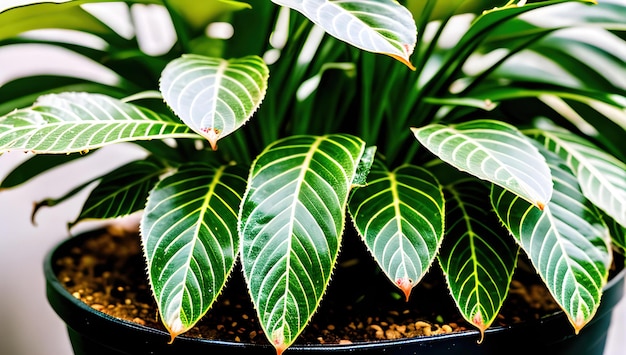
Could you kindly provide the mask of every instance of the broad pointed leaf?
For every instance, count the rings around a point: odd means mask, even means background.
[[[439,124],[433,124],[412,130],[419,142],[441,159],[460,170],[501,186],[517,194],[541,209],[549,202],[552,192],[552,184],[550,172],[544,158],[532,144],[530,140],[521,133],[513,126],[504,122],[489,120],[478,120],[454,125],[446,126]]]
[[[120,167],[109,173],[101,177],[99,184],[92,190],[84,204],[82,209],[75,223],[84,219],[103,219],[112,218],[129,215],[144,208],[150,191],[158,181],[161,174],[165,172],[164,167],[154,161],[146,160],[132,162]]]
[[[239,245],[236,226],[238,209],[245,187],[245,180],[237,167],[225,166],[216,169],[206,166],[195,164],[182,167],[179,171],[159,182],[150,194],[141,224],[142,240],[147,263],[149,279],[163,322],[173,338],[189,329],[206,313],[221,290],[234,264]]]
[[[258,156],[252,167],[240,214],[239,232],[242,239],[242,263],[249,290],[263,330],[279,354],[294,342],[315,311],[328,284],[337,255],[344,224],[347,199],[358,166],[365,149],[364,141],[350,135],[330,135],[326,136],[294,136],[278,141],[271,145]]]
[[[479,182],[471,181],[446,186],[446,194],[448,210],[446,217],[446,235],[439,256],[439,261],[446,278],[451,293],[463,317],[480,330],[482,335],[496,318],[506,297],[516,264],[519,248],[509,236],[507,231],[500,226],[498,219],[494,216],[489,207],[489,189]]]
[[[422,278],[431,266],[443,239],[444,221],[444,201],[441,187],[434,176],[422,168],[406,165],[391,171],[387,170],[381,163],[377,163],[370,173],[367,186],[356,189],[352,194],[349,203],[349,210],[359,233],[376,260],[390,280],[403,291],[408,300],[412,289]]]
[[[260,57],[254,56],[228,60],[188,54],[174,60],[167,65],[162,74],[160,84],[160,89],[165,100],[175,113],[193,130],[207,139],[215,150],[219,139],[233,132],[244,124],[257,109],[266,93],[269,71],[265,63]]]
[[[74,93],[42,95],[32,107],[14,111],[0,118],[0,153],[12,150],[27,150],[36,153],[61,153],[84,152],[110,144],[129,141],[185,137],[198,137],[187,126],[166,116],[160,115],[145,108],[126,103],[101,94]]]
[[[388,55],[398,60],[414,70],[409,58],[415,48],[417,37],[417,29],[412,15],[404,6],[393,0],[350,0],[346,1],[332,0],[271,0],[276,4],[289,7],[301,13],[314,23],[320,26],[329,34],[362,50]]]
[[[590,142],[579,136],[566,131],[541,131],[529,132],[544,144],[547,149],[556,153],[567,162],[569,168],[573,171],[577,178],[584,195],[597,206],[623,226],[626,227],[626,165]]]
[[[547,151],[544,151],[551,168],[554,181],[554,195],[543,211],[534,208],[527,202],[517,196],[494,185],[491,194],[492,203],[500,219],[513,235],[530,258],[533,264],[557,302],[564,310],[577,333],[586,324],[592,319],[598,308],[602,293],[602,287],[606,284],[611,258],[610,239],[609,232],[597,210],[584,196],[572,172],[559,157]]]

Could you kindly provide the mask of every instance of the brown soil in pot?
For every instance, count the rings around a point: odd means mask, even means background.
[[[343,240],[344,245],[334,277],[319,310],[296,343],[345,343],[410,337],[462,331],[473,328],[457,312],[439,269],[433,268],[420,284],[413,290],[410,300],[406,302],[402,293],[394,287],[378,269],[357,237],[348,235]],[[145,276],[145,266],[138,235],[110,228],[110,232],[89,240],[82,249],[74,248],[69,255],[57,261],[59,279],[74,296],[99,311],[140,324],[164,330],[158,318],[158,312]],[[267,344],[253,309],[239,268],[235,268],[226,288],[206,315],[186,336]],[[520,267],[516,273],[509,295],[497,320],[492,326],[513,324],[523,320],[536,319],[556,311],[558,307],[543,284],[531,273]]]

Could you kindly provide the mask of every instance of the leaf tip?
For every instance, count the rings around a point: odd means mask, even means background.
[[[273,332],[271,342],[274,347],[275,347],[277,355],[282,355],[284,351],[288,348],[288,344],[286,344],[284,335],[282,327]]]
[[[185,332],[187,330],[179,317],[176,317],[176,318],[166,324],[166,327],[170,334],[170,340],[167,344],[172,344],[176,337],[181,334]]]
[[[478,328],[478,329],[480,333],[480,338],[477,343],[480,344],[484,341],[485,331],[488,326],[485,323],[481,313],[479,310],[472,318],[471,323]]]
[[[212,127],[208,128],[202,128],[201,130],[203,135],[209,142],[211,146],[212,150],[216,151],[217,149],[217,141],[219,140],[220,136],[220,131],[215,128]]]
[[[404,294],[407,302],[409,301],[410,296],[413,286],[412,280],[410,278],[406,277],[404,278],[399,278],[396,280],[396,284]]]
[[[575,334],[578,335],[580,331],[587,323],[587,321],[582,313],[579,313],[576,317],[576,318],[577,319],[573,320],[572,325],[573,325]]]
[[[406,65],[410,70],[415,71],[416,71],[416,67],[411,63],[408,57],[409,56],[401,56],[393,54],[390,54],[388,55]]]
[[[543,211],[545,208],[545,203],[544,203],[540,201],[536,201],[535,204],[539,210]]]

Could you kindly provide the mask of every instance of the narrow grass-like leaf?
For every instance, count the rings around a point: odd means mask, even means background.
[[[554,182],[554,194],[550,202],[543,211],[533,208],[527,201],[497,186],[492,187],[491,197],[493,206],[500,219],[521,245],[557,302],[563,308],[574,328],[576,333],[593,318],[599,305],[602,293],[602,288],[606,283],[611,260],[610,237],[607,227],[593,204],[585,198],[574,175],[561,158],[544,149],[544,153],[551,168]]]
[[[543,143],[546,148],[556,153],[567,162],[568,167],[574,172],[584,195],[597,206],[623,226],[626,227],[626,165],[611,155],[578,135],[565,131],[548,131],[543,130],[528,132]]]
[[[408,300],[412,289],[422,278],[432,264],[443,239],[444,221],[444,200],[441,187],[434,176],[420,167],[405,165],[391,171],[387,170],[382,163],[377,163],[370,173],[367,185],[357,189],[352,193],[349,204],[349,210],[356,227],[375,259],[392,282],[403,291]]]
[[[173,338],[191,328],[207,311],[221,291],[234,264],[239,245],[239,239],[237,233],[237,214],[246,183],[242,173],[237,167],[225,166],[216,169],[198,164],[182,166],[178,171],[159,182],[150,194],[141,224],[142,241],[148,267],[149,280],[164,324]]]
[[[516,264],[519,247],[515,243],[506,230],[501,227],[489,207],[489,190],[482,182],[470,181],[446,186],[445,190],[448,209],[446,224],[446,235],[438,258],[452,295],[463,317],[479,329],[482,335],[495,319],[506,297]]]
[[[347,198],[365,147],[363,140],[347,135],[330,135],[326,136],[293,136],[280,140],[269,146],[258,156],[252,167],[240,214],[239,234],[242,239],[242,265],[251,296],[264,332],[279,354],[294,342],[315,311],[328,284],[335,263],[344,226]]]
[[[432,124],[412,130],[419,142],[444,161],[461,170],[505,188],[517,194],[541,209],[549,202],[552,192],[552,184],[550,170],[546,163],[544,158],[525,136],[513,126],[503,122],[491,120],[477,120],[455,125]]]
[[[163,166],[154,161],[148,160],[141,160],[132,162],[120,167],[101,177],[98,185],[93,189],[85,202],[81,211],[76,221],[71,224],[72,225],[83,219],[102,219],[113,218],[128,215],[145,208],[149,192],[158,181],[160,176],[166,171]]]
[[[244,124],[257,109],[266,93],[269,71],[263,60],[257,56],[251,56],[230,60],[187,54],[169,63],[163,71],[160,82],[160,89],[165,100],[175,113],[193,130],[207,139],[215,150],[219,139],[233,132]]]
[[[0,118],[0,153],[12,150],[27,150],[36,153],[63,153],[84,152],[107,145],[128,141],[186,137],[193,138],[198,137],[187,126],[166,116],[160,115],[145,108],[126,103],[101,94],[75,93],[62,93],[41,96],[32,107],[14,111]]]
[[[417,37],[417,30],[415,22],[410,12],[398,2],[393,0],[349,0],[345,1],[333,0],[271,0],[276,4],[289,7],[303,14],[310,20],[321,27],[329,34],[362,50],[388,55],[398,60],[414,70],[409,58],[415,48]]]

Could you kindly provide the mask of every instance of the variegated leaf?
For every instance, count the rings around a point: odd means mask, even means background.
[[[501,226],[489,207],[489,189],[477,181],[468,181],[446,186],[445,190],[448,209],[446,217],[446,235],[439,256],[439,261],[446,278],[451,293],[463,317],[483,333],[495,320],[506,297],[516,264],[519,247]]]
[[[534,208],[526,201],[497,186],[492,187],[492,203],[500,219],[518,241],[531,260],[535,268],[558,303],[563,308],[574,328],[576,333],[594,317],[601,299],[602,289],[608,279],[608,270],[612,259],[609,232],[597,210],[583,195],[575,177],[562,159],[545,149],[544,152],[551,168],[554,182],[554,195],[543,211]]]
[[[142,241],[148,269],[149,279],[163,322],[173,338],[189,329],[206,313],[221,290],[234,264],[239,245],[237,230],[238,207],[245,189],[245,171],[232,166],[216,168],[195,164],[181,167],[178,171],[159,182],[150,194],[141,224]]]
[[[314,23],[321,27],[329,34],[362,50],[389,55],[415,70],[409,59],[415,47],[417,39],[417,30],[415,22],[410,12],[395,0],[349,0],[345,1],[335,0],[271,0],[276,4],[288,7],[301,13]]]
[[[36,153],[62,153],[83,152],[119,142],[170,138],[197,137],[186,125],[142,107],[137,106],[100,94],[78,93],[64,93],[41,96],[32,107],[14,111],[0,118],[0,153],[12,150],[27,150]]]
[[[206,138],[215,150],[218,140],[232,133],[244,124],[258,108],[266,93],[269,71],[263,60],[257,56],[252,56],[228,60],[197,55],[187,54],[170,62],[163,71],[160,82],[160,89],[166,102],[179,117],[184,122],[196,132]]]
[[[552,194],[552,184],[550,170],[542,156],[528,138],[511,125],[500,121],[488,120],[477,120],[454,125],[431,124],[420,128],[412,128],[413,133],[420,143],[444,161],[461,170],[505,188],[517,194],[541,209],[548,203]]]
[[[626,227],[626,165],[608,153],[578,135],[565,131],[548,131],[543,130],[528,132],[542,142],[547,149],[556,153],[567,162],[569,168],[573,171],[577,178],[584,195],[597,206],[623,226]]]
[[[81,220],[93,218],[98,219],[104,219],[125,216],[144,209],[149,192],[155,185],[158,181],[161,174],[165,172],[164,167],[157,162],[148,159],[146,160],[135,161],[122,166],[103,176],[96,187],[90,192],[77,219],[76,223]]]
[[[412,288],[422,279],[432,264],[443,239],[444,219],[444,201],[441,187],[434,176],[420,167],[405,165],[391,171],[387,170],[382,163],[376,163],[369,176],[367,185],[357,189],[352,193],[349,204],[349,210],[356,227],[375,259],[392,282],[402,290],[408,300]]]
[[[264,332],[279,354],[294,342],[315,311],[328,284],[337,255],[344,224],[348,194],[365,148],[364,142],[355,137],[347,135],[329,135],[325,136],[294,136],[277,141],[265,149],[257,158],[252,167],[240,214],[239,234],[242,239],[242,265],[251,296]]]

